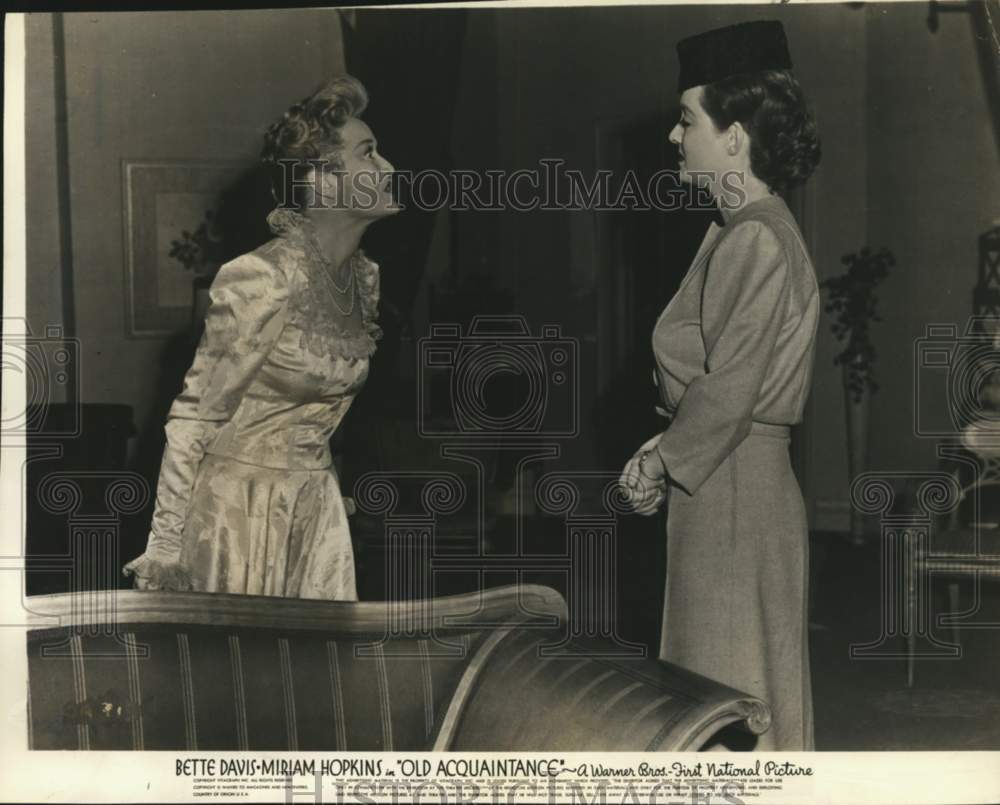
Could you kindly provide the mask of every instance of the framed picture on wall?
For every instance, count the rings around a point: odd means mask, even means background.
[[[246,192],[248,186],[256,186],[256,166],[245,162],[145,161],[124,160],[122,165],[123,189],[126,307],[126,334],[130,337],[164,337],[191,327],[195,282],[211,275],[221,263],[235,255],[233,242],[245,239],[246,231],[240,223],[253,203],[253,194]]]

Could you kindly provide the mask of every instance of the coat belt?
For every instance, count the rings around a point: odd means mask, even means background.
[[[754,420],[751,423],[750,433],[755,435],[768,436],[780,438],[789,438],[791,433],[791,427],[786,425],[767,423]],[[659,406],[655,406],[656,413],[667,420],[667,428],[673,420],[676,409],[669,409]]]

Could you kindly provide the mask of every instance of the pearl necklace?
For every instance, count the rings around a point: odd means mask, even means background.
[[[306,241],[314,256],[321,265],[323,274],[328,284],[328,290],[334,305],[340,313],[346,317],[352,313],[356,303],[357,295],[355,281],[355,272],[353,264],[353,257],[349,258],[352,262],[350,274],[347,281],[347,285],[343,288],[337,285],[333,277],[333,265],[325,257],[317,245],[314,232],[306,231]],[[346,311],[339,303],[337,297],[333,292],[334,290],[342,296],[346,296],[350,291],[350,302]]]

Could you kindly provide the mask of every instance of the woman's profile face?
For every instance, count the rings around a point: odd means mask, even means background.
[[[679,147],[680,180],[711,188],[715,187],[722,174],[732,167],[731,158],[727,150],[727,133],[718,131],[714,123],[701,104],[702,86],[686,89],[680,98],[681,114],[680,119],[669,134],[669,141]]]
[[[393,199],[390,183],[394,169],[392,164],[377,152],[378,144],[370,128],[363,121],[350,117],[340,130],[341,144],[338,156],[343,166],[326,172],[323,178],[324,187],[323,192],[330,200],[335,199],[338,207],[361,217],[378,218],[397,213],[400,209]]]

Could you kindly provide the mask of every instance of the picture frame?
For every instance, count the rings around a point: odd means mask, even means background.
[[[192,284],[198,273],[187,269],[179,259],[171,255],[171,244],[194,231],[217,211],[225,193],[252,166],[240,161],[126,160],[122,160],[126,335],[131,338],[163,338],[191,326],[194,294]]]

